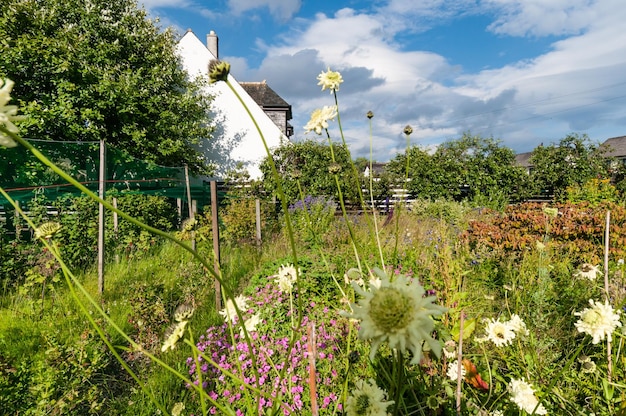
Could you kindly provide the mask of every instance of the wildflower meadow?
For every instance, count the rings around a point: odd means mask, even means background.
[[[329,104],[314,112],[305,129],[329,144],[330,162],[323,174],[333,178],[338,197],[304,193],[294,200],[286,198],[281,175],[270,156],[268,162],[275,182],[278,205],[263,242],[236,240],[225,243],[221,261],[217,263],[210,237],[214,226],[209,212],[181,225],[179,232],[167,232],[144,224],[83,187],[18,134],[21,118],[17,107],[9,104],[13,82],[4,79],[0,93],[0,144],[7,153],[17,146],[27,147],[47,167],[84,192],[86,196],[154,238],[156,242],[107,264],[107,291],[97,294],[93,268],[72,271],[64,254],[64,222],[53,219],[37,222],[13,204],[33,232],[32,257],[46,256],[46,265],[30,261],[29,275],[3,286],[0,305],[0,414],[31,415],[362,415],[626,415],[626,356],[624,349],[626,208],[623,201],[577,201],[521,202],[498,209],[458,201],[430,200],[401,201],[386,213],[374,207],[371,176],[363,191],[361,173],[337,163],[335,149],[348,149],[341,131],[340,90],[343,75],[329,68],[318,74],[317,83],[330,98]],[[215,61],[209,67],[211,82],[229,82],[229,64]],[[344,197],[350,190],[340,178],[352,178],[358,200],[356,214]],[[17,258],[18,247],[3,243],[2,262]],[[375,114],[364,111],[364,132]],[[333,124],[339,127],[339,138],[330,137]],[[402,131],[407,137],[414,132],[409,125]]]

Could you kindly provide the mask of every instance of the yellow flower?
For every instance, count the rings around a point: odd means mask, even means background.
[[[61,229],[61,225],[56,222],[46,222],[41,225],[35,230],[35,238],[49,239],[57,233]]]
[[[182,412],[185,408],[185,405],[181,402],[177,402],[173,407],[171,413],[172,416],[180,416]]]
[[[552,218],[556,218],[559,212],[557,208],[553,208],[545,207],[544,206],[543,211],[548,217]]]
[[[169,327],[166,333],[166,339],[161,349],[162,352],[164,352],[168,349],[174,349],[177,342],[183,336],[185,328],[187,324],[187,321],[181,321]]]
[[[337,106],[325,106],[321,109],[314,110],[311,116],[310,120],[305,126],[305,132],[308,132],[314,130],[318,135],[322,133],[322,130],[328,128],[328,121],[334,119],[337,115]]]
[[[194,312],[194,307],[188,304],[180,304],[175,311],[174,316],[175,320],[179,322],[186,320],[189,320],[192,316]]]
[[[10,94],[14,84],[14,82],[8,79],[0,80],[0,126],[2,126],[11,133],[18,133],[18,128],[12,123],[15,121],[23,120],[24,116],[17,115],[18,107],[15,105],[7,105],[11,99]],[[18,145],[10,136],[0,131],[0,146],[9,147],[14,147]]]
[[[433,303],[436,298],[432,296],[425,297],[425,290],[416,279],[411,282],[405,275],[396,275],[393,281],[380,269],[372,269],[380,278],[380,287],[370,286],[369,291],[363,289],[353,282],[352,286],[356,292],[363,297],[357,303],[351,305],[354,312],[350,314],[343,312],[344,316],[360,321],[359,338],[372,341],[370,358],[373,359],[379,347],[383,342],[387,342],[390,348],[403,352],[408,349],[412,352],[413,356],[411,363],[416,364],[421,361],[424,342],[439,358],[442,348],[441,343],[431,337],[434,327],[433,317],[444,313],[447,309]]]
[[[221,81],[227,81],[230,69],[230,65],[229,63],[217,60],[212,60],[209,64],[209,77],[210,83],[215,83]]]
[[[321,72],[317,78],[319,82],[317,83],[322,87],[322,91],[328,88],[331,93],[339,90],[339,84],[343,82],[342,76],[339,72],[331,71],[329,67],[327,72]]]

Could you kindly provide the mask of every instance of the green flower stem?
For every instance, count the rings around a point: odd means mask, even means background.
[[[337,280],[334,273],[331,269],[325,254],[321,247],[321,243],[319,235],[313,232],[312,225],[312,221],[309,212],[306,208],[304,211],[305,218],[309,227],[310,231],[314,238],[315,247],[318,251],[323,262],[325,266],[332,278],[335,284],[345,299],[347,297],[345,292],[342,287]],[[299,179],[296,182],[301,200],[304,206],[304,201],[305,197]]]
[[[286,225],[296,273],[296,293],[300,294],[299,275],[299,264],[294,234],[290,216],[289,215],[287,201],[278,172],[266,140],[256,120],[248,107],[230,81],[226,78],[225,82],[244,108],[254,125],[261,139],[266,152],[273,176],[276,180],[277,186],[277,191],[286,220]],[[289,346],[286,361],[290,360],[294,345],[298,334],[301,329],[304,309],[302,296],[298,296],[297,300],[298,310],[297,320],[292,332],[289,342]],[[281,378],[286,373],[286,365],[281,371]],[[243,322],[242,316],[239,316],[240,321]],[[250,350],[253,348],[249,345]]]
[[[538,399],[538,401],[531,415],[535,414],[536,411],[542,403],[544,398],[546,398],[552,390],[558,381],[561,380],[561,377],[565,370],[570,367],[573,362],[579,355],[583,349],[586,345],[586,342],[581,342],[579,346],[575,352],[571,355],[565,364],[561,368],[557,375],[553,377],[548,387]]]
[[[379,252],[381,263],[382,269],[385,270],[385,265],[384,256],[382,250],[382,246],[380,240],[377,218],[377,212],[374,201],[373,190],[373,147],[372,126],[371,117],[369,121],[370,153],[369,178],[369,186],[370,200],[372,208],[372,216],[375,229],[375,233],[377,245]]]
[[[225,82],[242,105],[253,123],[261,139],[266,152],[272,173],[276,180],[277,186],[276,190],[280,199],[282,208],[285,213],[286,223],[292,254],[294,261],[294,266],[296,270],[296,277],[299,279],[298,259],[292,223],[288,211],[288,207],[286,198],[278,172],[266,140],[256,120],[248,107],[239,94],[227,79]],[[299,306],[301,306],[302,300],[298,299]],[[300,311],[299,315],[303,314],[302,313],[301,307],[299,307]],[[296,279],[296,287],[298,283]],[[298,320],[302,320],[300,316]]]
[[[340,205],[342,212],[343,217],[346,223],[348,230],[355,257],[359,271],[363,274],[363,270],[361,264],[358,249],[356,245],[356,238],[348,217],[339,180],[338,174],[333,174],[333,175],[338,192]],[[326,130],[327,136],[333,164],[336,163],[336,159],[334,153],[332,141],[327,128]]]
[[[365,209],[365,203],[359,179],[360,177],[353,160],[345,139],[341,121],[339,108],[338,101],[337,91],[333,89],[335,105],[337,112],[337,121],[342,142],[343,145],[348,155],[349,160],[350,160],[355,182],[357,189],[359,197],[359,201],[363,209]]]

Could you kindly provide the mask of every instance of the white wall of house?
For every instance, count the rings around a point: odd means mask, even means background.
[[[260,162],[267,154],[261,137],[242,104],[225,82],[219,82],[207,86],[205,93],[214,97],[211,109],[211,120],[215,128],[214,137],[201,146],[208,162],[213,163],[217,166],[218,176],[222,175],[235,166],[239,162],[243,162],[252,179],[260,179],[262,175],[259,169]],[[191,31],[187,32],[178,43],[178,51],[182,59],[184,67],[192,78],[202,76],[208,80],[208,66],[210,61],[217,58],[197,36]],[[229,75],[229,81],[249,109],[256,121],[270,150],[278,145],[287,138],[273,122],[239,84],[232,75]]]

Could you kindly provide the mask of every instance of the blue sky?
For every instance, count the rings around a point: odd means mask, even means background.
[[[354,156],[369,156],[370,139],[367,112],[374,111],[372,128],[374,159],[385,162],[404,149],[407,141],[401,132],[407,123],[413,127],[411,143],[430,148],[444,141],[458,138],[465,132],[498,139],[517,152],[531,151],[538,145],[556,142],[570,133],[586,134],[595,142],[626,134],[626,8],[621,0],[397,0],[371,2],[354,0],[341,1],[317,0],[144,0],[140,3],[165,26],[171,26],[182,35],[189,28],[203,41],[211,29],[219,36],[220,58],[231,63],[231,72],[238,81],[267,81],[270,86],[293,106],[295,140],[318,137],[303,130],[313,109],[334,103],[332,97],[317,86],[317,74],[329,67],[342,73],[344,81],[338,93],[343,131]],[[338,130],[335,122],[330,133],[338,140]]]

